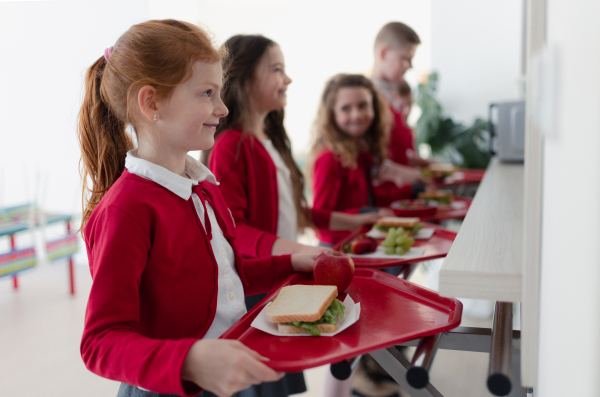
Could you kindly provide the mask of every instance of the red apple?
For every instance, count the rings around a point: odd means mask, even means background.
[[[352,258],[343,252],[325,251],[316,258],[313,273],[316,285],[336,285],[339,294],[343,293],[348,287],[353,279],[355,268]]]

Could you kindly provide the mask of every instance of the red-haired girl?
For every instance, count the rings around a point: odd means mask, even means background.
[[[82,357],[88,369],[101,376],[122,382],[118,396],[214,395],[228,396],[253,384],[280,379],[284,375],[265,366],[263,357],[236,341],[216,339],[245,313],[244,294],[269,291],[294,271],[312,271],[314,257],[295,255],[243,261],[236,246],[234,222],[214,176],[205,166],[187,155],[189,151],[210,149],[219,120],[229,113],[220,96],[222,85],[221,53],[215,49],[208,35],[197,26],[173,20],[150,21],[133,26],[88,69],[85,80],[85,94],[79,117],[78,136],[81,143],[84,186],[83,230],[93,282],[87,307],[81,350]],[[137,137],[137,149],[128,131],[129,127]]]
[[[361,75],[340,74],[332,78],[326,85],[315,125],[315,142],[311,151],[314,159],[313,179],[314,208],[321,210],[332,210],[350,212],[358,212],[375,207],[385,207],[395,200],[415,197],[418,192],[424,190],[423,180],[418,170],[398,165],[385,159],[390,118],[387,107],[378,94],[370,80]],[[319,239],[323,242],[332,244],[341,240],[345,236],[337,232],[320,228]]]

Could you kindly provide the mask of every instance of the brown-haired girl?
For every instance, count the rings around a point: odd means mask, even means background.
[[[214,395],[228,396],[253,384],[280,379],[284,374],[272,370],[263,363],[265,358],[236,341],[216,339],[245,313],[244,294],[268,291],[291,274],[292,270],[311,271],[315,258],[299,255],[272,257],[256,260],[242,260],[235,244],[235,227],[214,175],[202,164],[187,155],[188,151],[210,149],[218,123],[228,112],[220,97],[222,85],[221,53],[215,49],[208,35],[197,26],[173,20],[150,21],[133,26],[88,69],[85,80],[85,96],[79,115],[78,136],[81,144],[84,187],[83,230],[93,282],[87,308],[81,351],[86,366],[97,375],[122,382],[118,396]],[[137,139],[136,149],[126,128],[131,128]]]
[[[418,191],[424,190],[420,173],[416,170],[398,165],[385,160],[390,118],[386,104],[382,101],[370,80],[361,75],[338,74],[326,84],[315,126],[315,142],[312,149],[312,154],[314,158],[313,175],[314,208],[321,210],[331,210],[349,212],[369,211],[374,207],[385,207],[395,200],[414,197]],[[319,239],[326,243],[335,243],[344,237],[337,232],[319,228]]]
[[[315,225],[324,229],[352,230],[363,224],[376,221],[378,217],[371,214],[353,216],[329,211],[309,210],[304,194],[304,178],[292,156],[291,146],[283,122],[287,86],[292,82],[285,72],[285,64],[281,48],[270,39],[257,35],[239,35],[228,39],[224,46],[229,52],[224,64],[225,82],[222,98],[230,112],[217,129],[216,141],[211,153],[203,152],[203,160],[220,180],[222,192],[232,211],[238,229],[240,252],[250,257],[296,253],[319,253],[324,249],[302,245],[296,242],[297,232],[305,227]]]

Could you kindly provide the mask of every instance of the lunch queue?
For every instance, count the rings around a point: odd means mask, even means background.
[[[357,228],[394,215],[389,204],[436,190],[431,180],[418,167],[436,167],[418,156],[412,132],[405,121],[411,104],[410,89],[403,79],[420,42],[418,35],[406,25],[395,21],[384,26],[375,39],[373,77],[343,74],[333,76],[325,85],[316,119],[309,171],[315,203],[310,207],[305,195],[305,177],[293,158],[291,144],[283,124],[287,86],[293,81],[285,72],[284,49],[271,39],[256,35],[235,35],[217,49],[202,27],[178,20],[154,20],[132,26],[88,68],[85,78],[85,94],[79,115],[78,136],[81,148],[85,192],[82,227],[93,281],[87,308],[80,354],[90,372],[122,383],[117,396],[285,396],[306,391],[303,373],[284,374],[267,366],[267,359],[236,340],[217,339],[293,272],[312,273],[316,258]],[[327,396],[350,395],[349,383],[328,378],[325,387]],[[297,242],[298,233],[308,227],[315,229],[322,246],[308,246]],[[189,157],[188,152],[202,150],[202,161]],[[130,126],[136,135],[137,147],[127,131]]]

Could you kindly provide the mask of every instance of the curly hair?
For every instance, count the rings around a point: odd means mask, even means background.
[[[338,74],[329,80],[325,86],[313,131],[314,139],[311,155],[314,160],[321,150],[328,149],[339,157],[343,167],[356,168],[359,153],[364,148],[373,156],[375,165],[381,164],[386,157],[388,138],[391,125],[391,114],[386,104],[370,80],[362,75]],[[334,109],[338,91],[342,88],[352,88],[354,87],[367,89],[371,94],[374,116],[372,123],[366,133],[358,140],[343,132],[335,122]]]

